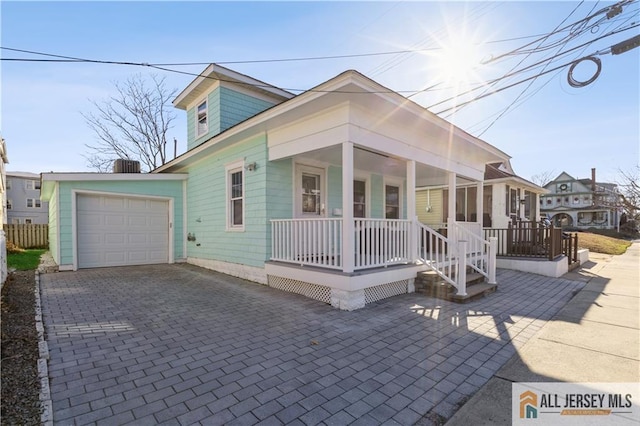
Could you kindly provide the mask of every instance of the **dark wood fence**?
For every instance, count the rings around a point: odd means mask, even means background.
[[[510,225],[505,229],[485,228],[484,233],[485,240],[496,236],[498,244],[496,256],[510,257],[543,258],[553,260],[564,254],[569,258],[569,265],[577,260],[578,235],[563,232],[561,228],[542,226],[536,222],[519,222]]]
[[[5,232],[6,240],[22,248],[47,248],[49,243],[48,238],[48,224],[4,224],[3,228]]]

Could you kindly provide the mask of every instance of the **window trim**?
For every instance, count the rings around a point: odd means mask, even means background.
[[[195,109],[195,132],[196,138],[206,135],[209,131],[209,123],[208,99],[206,98],[201,102],[197,102]],[[202,105],[204,105],[204,117],[205,121],[204,126],[204,131],[200,131],[200,125],[199,110]]]
[[[403,182],[399,180],[385,178],[383,184],[383,214],[385,219],[387,219],[387,215],[386,211],[387,205],[387,186],[394,186],[398,188],[398,220],[403,219]],[[394,218],[390,220],[395,220]]]
[[[245,232],[246,192],[246,183],[244,169],[244,160],[241,160],[225,165],[225,187],[226,223],[226,231],[233,232]],[[232,209],[232,203],[235,199],[232,199],[232,187],[231,189],[232,181],[231,176],[237,172],[241,172],[242,184],[242,225],[233,224]]]
[[[42,203],[40,199],[38,198],[26,198],[26,208],[33,209],[37,209],[42,207]],[[29,202],[29,201],[33,202],[31,203],[32,205],[30,207]]]
[[[354,198],[352,199],[354,207],[354,218],[356,217],[355,214],[355,181],[364,182],[364,215],[362,218],[370,218],[370,187],[369,180],[367,177],[355,175],[353,179],[354,183]]]

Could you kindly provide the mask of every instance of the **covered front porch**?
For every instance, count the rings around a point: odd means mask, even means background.
[[[481,274],[486,282],[495,284],[496,241],[483,240],[481,223],[447,218],[445,234],[420,222],[416,214],[416,189],[418,185],[438,184],[450,188],[449,211],[456,212],[456,187],[462,183],[475,186],[477,196],[475,203],[481,210],[483,201],[483,163],[476,168],[446,163],[440,160],[440,164],[457,170],[448,170],[429,163],[433,158],[421,162],[386,151],[375,151],[349,142],[299,154],[290,159],[294,169],[295,183],[293,218],[271,219],[270,238],[270,259],[265,265],[268,285],[306,295],[347,310],[361,308],[366,304],[386,297],[414,291],[416,274],[425,271],[432,271],[459,296],[467,296],[467,272]],[[313,170],[309,164],[324,174],[311,178]],[[311,188],[304,185],[312,181]]]

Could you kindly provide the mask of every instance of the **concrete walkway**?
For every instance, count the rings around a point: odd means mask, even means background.
[[[577,271],[566,274],[563,278],[585,282],[586,286],[550,321],[503,367],[447,422],[447,426],[489,425],[512,424],[511,401],[512,382],[640,382],[640,243],[635,242],[624,255],[614,256],[591,254],[589,262]]]
[[[156,265],[138,267],[104,268],[42,275],[40,283],[45,326],[50,353],[49,372],[54,424],[241,424],[409,425],[442,423],[473,395],[571,299],[584,283],[504,270],[498,272],[499,291],[464,306],[411,293],[376,302],[354,312],[340,311],[320,302],[188,265]]]

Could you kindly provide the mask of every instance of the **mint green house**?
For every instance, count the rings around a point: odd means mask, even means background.
[[[128,264],[187,262],[283,290],[297,292],[349,311],[386,297],[413,291],[417,272],[433,269],[464,296],[466,289],[465,271],[470,268],[484,275],[489,283],[495,283],[495,256],[491,242],[483,240],[481,222],[456,222],[455,217],[446,217],[449,232],[446,237],[418,221],[416,211],[416,188],[434,186],[449,188],[448,212],[456,212],[456,186],[474,187],[475,205],[482,212],[485,165],[509,161],[508,154],[470,135],[395,92],[354,71],[346,71],[299,96],[212,63],[174,100],[174,106],[187,112],[188,152],[148,174],[43,174],[43,200],[49,201],[52,253],[62,269]]]

